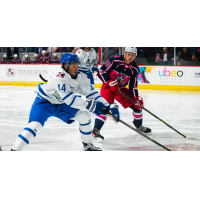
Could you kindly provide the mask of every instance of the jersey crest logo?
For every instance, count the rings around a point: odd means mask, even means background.
[[[125,75],[122,75],[118,74],[120,75],[115,75],[115,77],[121,85],[122,84],[123,84],[124,81],[126,81],[126,79]]]
[[[61,72],[60,72],[55,76],[59,77],[63,77],[62,78],[66,75]]]

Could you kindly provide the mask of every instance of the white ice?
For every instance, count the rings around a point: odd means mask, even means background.
[[[191,92],[181,91],[162,91],[140,90],[140,95],[144,98],[145,108],[149,110],[156,115],[165,121],[184,135],[200,135],[200,91]],[[0,86],[0,144],[5,151],[9,151],[14,143],[18,135],[27,124],[30,110],[36,95],[37,87],[2,86]],[[56,118],[50,118],[46,123],[42,130],[30,143],[25,150],[28,151],[78,151],[83,150],[77,123],[69,125]],[[94,143],[105,151],[166,151],[145,138],[139,135],[132,130],[120,123],[116,124],[108,119],[100,133],[106,138],[102,143]],[[200,141],[187,140],[163,124],[145,111],[143,111],[143,125],[151,128],[153,133],[150,137],[170,149],[176,151],[196,151],[200,150]],[[132,125],[133,117],[130,109],[124,109],[120,106],[121,119],[131,125]],[[92,129],[94,122],[95,116],[93,114],[92,119]]]

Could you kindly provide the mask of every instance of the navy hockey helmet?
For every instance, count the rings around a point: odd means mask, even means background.
[[[61,64],[63,64],[61,65],[66,64],[67,67],[69,67],[69,64],[72,63],[79,63],[79,57],[75,54],[71,53],[67,53],[63,55],[61,59]]]

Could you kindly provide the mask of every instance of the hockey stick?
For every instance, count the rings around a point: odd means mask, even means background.
[[[42,75],[40,73],[39,76],[41,79],[42,80],[45,82],[48,82],[48,80],[44,79]]]
[[[134,128],[125,122],[120,119],[119,118],[119,122],[120,122],[126,126],[133,130],[147,139],[154,143],[162,148],[167,151],[171,151],[171,150],[164,146],[159,143],[146,135],[138,131]],[[105,108],[102,109],[106,112],[106,114],[110,115],[114,118],[110,112]]]
[[[151,138],[142,133],[141,133],[131,126],[123,121],[119,119],[120,122],[126,126],[130,128],[139,134],[151,141],[161,147],[167,151],[171,151],[171,150],[162,145]],[[39,77],[45,82],[48,82],[48,80],[44,79],[40,73]],[[104,109],[107,114],[112,115],[109,111],[108,112],[106,108]]]
[[[154,143],[162,148],[167,151],[171,151],[171,150],[164,146],[159,143],[146,135],[138,131],[134,128],[120,119],[119,118],[119,122],[120,122],[126,126],[133,130],[147,139]]]
[[[161,119],[155,115],[145,108],[143,108],[144,110],[153,116],[160,121],[173,130],[186,139],[195,140],[200,140],[200,136],[190,137],[184,135],[174,128],[167,123],[165,122]],[[137,103],[135,101],[128,96],[122,92],[120,91],[122,90],[118,89],[119,93],[120,93],[125,97],[134,103]]]

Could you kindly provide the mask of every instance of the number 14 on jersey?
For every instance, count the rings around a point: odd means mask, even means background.
[[[66,87],[64,83],[63,85],[58,84],[58,87],[59,91],[64,91],[65,92],[66,91]]]

